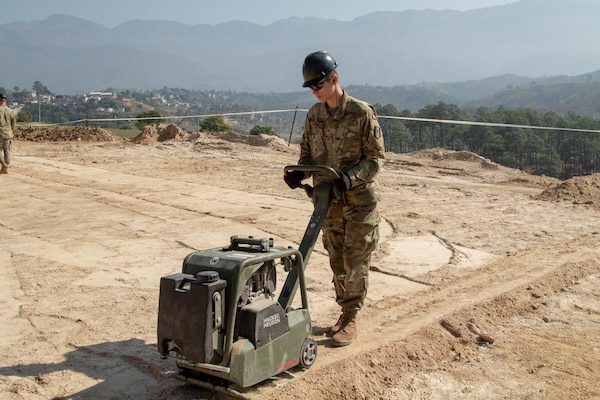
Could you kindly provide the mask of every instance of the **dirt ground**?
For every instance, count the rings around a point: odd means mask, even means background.
[[[326,254],[319,239],[307,269],[311,312],[318,349],[317,361],[303,376],[257,399],[600,399],[600,175],[561,181],[504,168],[471,153],[434,149],[405,155],[389,154],[379,180],[383,191],[381,241],[373,258],[368,299],[359,316],[359,335],[354,344],[343,348],[331,348],[323,332],[338,317]],[[160,358],[155,347],[160,277],[180,271],[183,258],[193,250],[227,245],[231,235],[275,238],[275,245],[298,246],[313,209],[303,190],[290,190],[282,180],[283,166],[297,162],[298,148],[274,137],[227,134],[184,135],[172,128],[146,133],[135,140],[123,140],[101,131],[23,130],[13,143],[13,165],[8,175],[1,175],[0,260],[0,399],[228,399],[171,378],[174,362]]]

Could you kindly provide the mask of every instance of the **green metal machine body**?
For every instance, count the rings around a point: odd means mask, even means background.
[[[232,236],[227,246],[195,251],[187,255],[183,261],[182,272],[161,277],[158,322],[158,350],[162,357],[174,359],[179,369],[178,378],[193,384],[210,388],[234,386],[238,388],[247,388],[296,367],[309,368],[315,361],[317,354],[317,344],[310,336],[312,329],[304,273],[309,258],[325,218],[332,193],[331,184],[323,184],[313,188],[303,185],[312,198],[315,208],[298,249],[276,246],[273,239]],[[285,170],[324,171],[336,176],[335,171],[323,166],[287,166]],[[278,265],[287,274],[283,287],[278,293],[276,287]],[[302,305],[295,309],[291,306],[299,287]]]

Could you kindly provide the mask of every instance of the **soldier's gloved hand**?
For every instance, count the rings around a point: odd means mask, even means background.
[[[284,180],[287,185],[292,189],[294,189],[301,186],[301,182],[304,178],[304,172],[302,171],[286,171],[284,175]]]
[[[333,181],[333,184],[336,189],[340,194],[345,192],[350,189],[351,185],[351,181],[349,175],[341,171],[337,171],[337,172],[340,177],[340,178]]]

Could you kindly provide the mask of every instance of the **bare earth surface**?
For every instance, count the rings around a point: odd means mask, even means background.
[[[383,189],[381,242],[373,258],[368,303],[359,316],[359,337],[346,348],[331,348],[323,331],[338,319],[327,258],[319,239],[307,269],[314,335],[319,345],[316,363],[302,376],[259,399],[600,399],[600,175],[563,182],[504,168],[471,153],[435,149],[406,155],[389,154],[379,180]],[[182,136],[175,130],[162,132],[161,142],[153,132],[127,142],[100,131],[79,133],[50,131],[23,133],[13,143],[13,168],[0,178],[2,189],[0,227],[0,399],[228,399],[170,378],[174,362],[160,359],[156,351],[156,330],[160,277],[180,271],[183,258],[193,250],[227,245],[231,235],[275,238],[275,245],[298,246],[313,208],[302,190],[290,190],[282,180],[283,166],[297,162],[298,147],[272,137],[241,137],[235,134]]]

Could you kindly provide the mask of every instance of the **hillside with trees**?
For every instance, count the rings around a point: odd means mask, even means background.
[[[576,77],[558,77],[539,79],[533,82],[524,78],[505,76],[479,81],[434,85],[416,85],[391,87],[349,86],[345,89],[352,95],[370,102],[379,114],[385,135],[387,152],[406,153],[434,147],[473,152],[500,164],[532,173],[567,179],[574,176],[600,172],[600,71]],[[18,88],[7,92],[12,100],[21,102],[18,119],[21,123],[36,122],[40,117],[42,123],[93,125],[116,129],[142,129],[145,124],[159,121],[172,122],[190,132],[202,130],[223,130],[214,126],[213,116],[223,116],[222,123],[230,129],[243,134],[277,134],[286,140],[297,142],[301,134],[305,111],[316,101],[309,91],[285,93],[253,93],[229,91],[204,91],[165,87],[157,90],[113,92],[109,89],[101,94],[81,96],[54,95],[42,82],[35,81],[32,92]],[[490,94],[494,89],[508,84],[504,90]],[[486,97],[475,100],[471,98],[487,93]],[[449,120],[463,121],[454,125]]]

